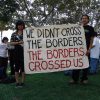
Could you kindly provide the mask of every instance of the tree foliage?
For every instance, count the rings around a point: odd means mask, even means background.
[[[14,1],[16,0],[0,0],[0,29],[5,29],[5,28],[7,24],[12,18],[13,13],[15,12],[18,7],[18,4]]]
[[[12,15],[16,10],[18,8],[18,4],[13,0],[0,0],[0,20],[4,21],[5,22],[9,21],[12,17]]]
[[[2,15],[5,19],[7,16],[11,16],[8,18],[12,18],[12,21],[14,21],[18,19],[22,19],[27,23],[25,24],[30,24],[30,23],[35,26],[39,26],[55,24],[61,24],[74,23],[78,23],[79,21],[79,20],[83,14],[88,14],[90,17],[90,24],[95,26],[97,29],[100,25],[100,0],[15,0],[17,1],[12,0],[14,1],[13,3],[11,2],[5,5],[9,5],[8,4],[13,7],[11,8],[15,8],[12,10],[8,10]],[[8,6],[4,6],[4,9],[9,8]],[[11,0],[0,0],[3,1],[13,1]],[[10,11],[9,15],[5,15]],[[1,7],[0,10],[1,11],[2,11]],[[18,5],[15,4],[17,3]],[[14,6],[11,5],[16,5]],[[15,9],[18,8],[17,10]],[[4,5],[3,3],[2,5]],[[16,7],[17,6],[19,7]]]
[[[74,23],[79,22],[80,17],[81,19],[82,14],[87,14],[89,15],[91,20],[90,24],[93,25],[94,21],[96,22],[95,25],[97,24],[98,20],[100,20],[100,18],[98,18],[99,14],[100,6],[100,1],[98,0],[36,0],[33,2],[31,2],[27,0],[21,0],[24,1],[21,6],[25,8],[26,5],[26,10],[24,8],[24,12],[25,10],[26,12],[26,18],[32,21],[30,22],[33,22],[34,26],[39,26],[47,24],[55,24]]]

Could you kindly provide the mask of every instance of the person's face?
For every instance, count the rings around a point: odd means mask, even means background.
[[[7,43],[8,41],[9,40],[4,40],[4,43]]]
[[[18,26],[18,30],[23,30],[24,28],[23,24],[19,25]]]
[[[87,25],[89,22],[89,20],[87,16],[83,16],[82,19],[82,23],[83,25]]]

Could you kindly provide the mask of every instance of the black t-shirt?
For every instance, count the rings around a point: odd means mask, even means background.
[[[17,57],[21,58],[22,60],[23,56],[23,46],[19,44],[17,44],[16,46],[15,44],[15,49],[14,50],[16,58]],[[23,34],[19,35],[15,32],[11,35],[11,42],[16,42],[23,41]]]
[[[20,35],[15,32],[11,35],[11,40],[12,42],[16,42],[23,41],[23,34],[20,34]]]
[[[91,26],[87,25],[82,27],[84,27],[86,42],[87,48],[88,49],[89,49],[91,37],[94,37],[95,35],[94,28]]]

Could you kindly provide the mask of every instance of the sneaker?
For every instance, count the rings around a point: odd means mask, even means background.
[[[85,85],[86,84],[88,84],[88,80],[83,80],[81,83]]]
[[[20,86],[20,84],[18,83],[16,83],[16,88],[19,88]]]
[[[24,83],[21,83],[19,84],[21,88],[22,87],[24,86]]]
[[[73,80],[69,81],[69,84],[78,84],[78,82]]]

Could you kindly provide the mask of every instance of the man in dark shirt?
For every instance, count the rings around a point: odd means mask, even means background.
[[[83,15],[81,20],[82,22],[82,24],[84,28],[86,41],[87,50],[86,54],[88,57],[89,59],[90,52],[90,48],[92,44],[93,38],[95,35],[94,28],[93,27],[88,25],[89,21],[89,16],[87,15]],[[72,75],[72,80],[69,82],[72,84],[77,84],[79,80],[80,76],[79,78],[80,74],[80,70],[79,69],[77,70],[73,70]],[[82,69],[82,76],[80,82],[84,84],[87,84],[88,82],[88,76],[87,78],[88,74],[88,68],[84,68],[86,69]]]

